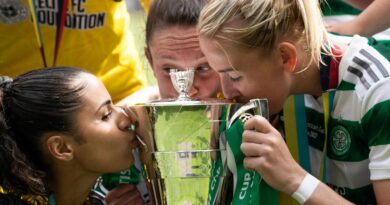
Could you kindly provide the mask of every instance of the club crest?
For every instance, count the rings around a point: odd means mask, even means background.
[[[340,156],[344,154],[350,149],[351,143],[351,137],[348,131],[343,127],[339,125],[333,128],[331,134],[331,148],[334,154]]]

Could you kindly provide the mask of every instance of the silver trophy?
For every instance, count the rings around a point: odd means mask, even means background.
[[[240,104],[216,100],[212,101],[193,101],[188,98],[188,91],[191,86],[193,77],[193,70],[186,71],[175,71],[171,73],[172,81],[180,95],[176,101],[158,101],[135,106],[134,109],[139,117],[140,130],[138,134],[142,137],[147,151],[142,157],[144,162],[144,172],[153,204],[158,205],[182,205],[227,204],[232,192],[231,182],[227,166],[227,157],[226,140],[223,134],[232,121],[238,118],[238,113],[251,109],[264,116],[268,115],[267,100],[254,100],[244,106]]]
[[[188,92],[192,85],[194,76],[194,69],[191,69],[183,70],[174,69],[170,71],[171,82],[172,81],[174,87],[179,94],[179,95],[177,100],[181,101],[185,101],[190,100],[189,95],[188,97]]]

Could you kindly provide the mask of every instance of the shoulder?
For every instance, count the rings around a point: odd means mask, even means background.
[[[349,106],[354,105],[356,112],[361,113],[360,118],[361,118],[373,107],[383,102],[390,100],[390,93],[387,91],[390,90],[390,62],[375,49],[368,44],[368,39],[358,36],[353,37],[349,37],[349,41],[347,49],[343,53],[339,66],[339,85],[338,90],[339,95],[354,96],[353,100],[348,101]],[[359,106],[355,106],[357,102]]]
[[[390,71],[390,65],[389,61],[376,50],[372,47],[368,45],[368,39],[358,36],[354,36],[349,43],[348,47],[343,54],[340,64],[339,72],[340,80],[354,85],[354,88],[360,98],[364,98],[370,91],[375,90],[376,87],[380,87],[388,83],[385,81],[389,81]]]

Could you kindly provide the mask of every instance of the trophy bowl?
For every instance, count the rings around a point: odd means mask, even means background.
[[[141,157],[143,162],[143,171],[151,198],[154,205],[180,205],[229,204],[233,189],[228,169],[227,145],[224,133],[234,121],[247,112],[268,117],[268,107],[267,100],[255,99],[244,105],[220,100],[196,101],[189,99],[187,94],[193,79],[193,70],[171,72],[173,83],[179,94],[178,100],[166,100],[147,103],[133,106],[139,118],[140,129],[138,135],[140,135],[146,148]]]
[[[240,104],[215,101],[170,101],[149,103],[135,107],[139,116],[143,116],[139,123],[143,124],[142,138],[147,148],[144,167],[144,172],[151,197],[155,204],[162,205],[192,205],[215,204],[228,204],[227,200],[232,191],[229,187],[229,174],[227,164],[227,150],[224,132],[234,120],[238,118],[239,113],[243,113],[249,109],[262,111],[262,116],[267,107],[267,101],[258,99],[245,105]]]

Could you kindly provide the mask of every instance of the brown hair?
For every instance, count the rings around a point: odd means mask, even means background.
[[[74,136],[78,136],[76,125],[74,121],[74,116],[84,103],[82,98],[86,84],[83,80],[83,74],[87,72],[80,69],[65,67],[59,67],[55,68],[50,68],[33,70],[18,76],[13,80],[7,77],[0,77],[0,184],[4,189],[17,195],[28,194],[46,195],[49,190],[47,183],[47,174],[49,167],[43,155],[41,143],[42,136],[46,133],[51,132],[71,133]]]
[[[161,28],[166,28],[170,26],[196,26],[198,22],[199,17],[201,10],[207,2],[206,0],[153,0],[150,6],[150,10],[147,17],[146,26],[146,45],[149,45],[153,34],[155,31]]]

